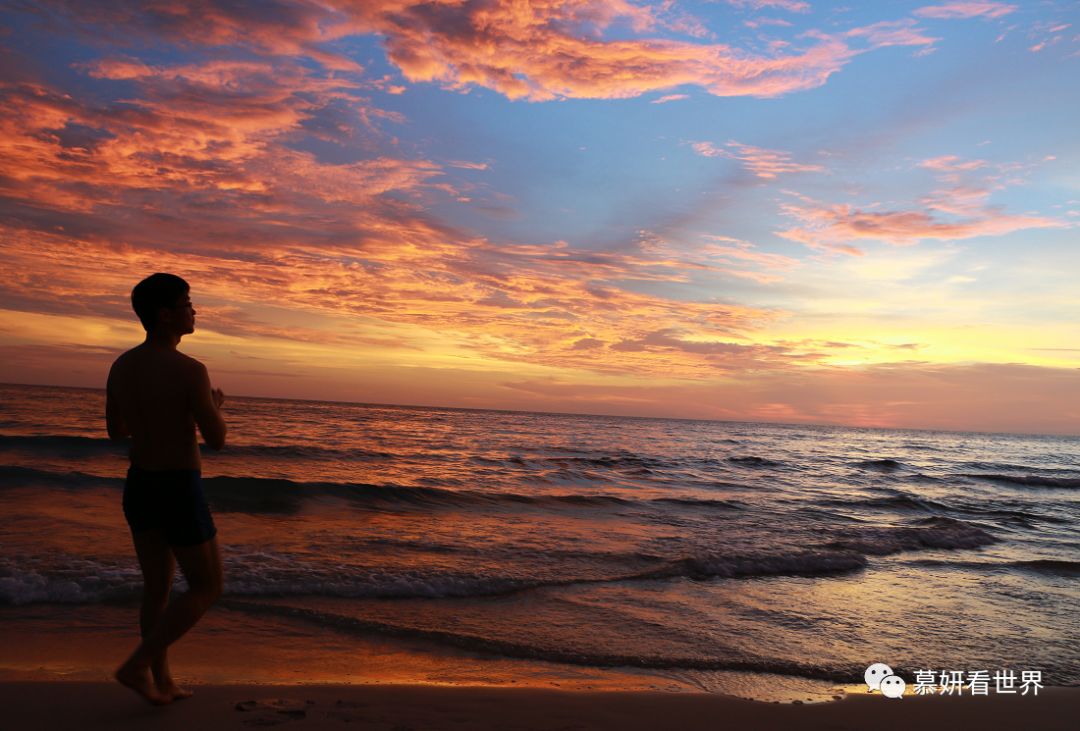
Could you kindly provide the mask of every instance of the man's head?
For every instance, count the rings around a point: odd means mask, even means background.
[[[189,297],[190,288],[187,282],[176,275],[165,273],[155,273],[138,283],[132,291],[131,298],[133,308],[147,332],[159,327],[167,327],[177,330],[179,335],[194,332],[194,312]]]

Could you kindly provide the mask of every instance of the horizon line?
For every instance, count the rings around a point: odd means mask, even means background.
[[[955,430],[936,428],[866,426],[816,422],[785,422],[709,419],[689,417],[603,414],[578,412],[545,411],[429,405],[425,404],[398,404],[378,402],[354,401],[233,394],[228,398],[276,401],[284,401],[398,408],[543,415],[646,420],[685,421],[702,423],[763,425],[786,427],[816,427],[880,431],[889,431],[1029,437],[1047,437],[1073,439],[1080,439],[1080,433],[1022,432],[976,430]],[[29,383],[0,382],[0,387],[8,386],[50,388],[96,391],[104,392],[106,388],[100,387]]]

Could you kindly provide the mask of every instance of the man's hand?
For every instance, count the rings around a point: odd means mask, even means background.
[[[197,361],[192,360],[193,376],[192,412],[199,429],[207,446],[214,451],[222,449],[225,443],[227,428],[220,409],[225,400],[223,392],[219,389],[212,388],[205,366]]]

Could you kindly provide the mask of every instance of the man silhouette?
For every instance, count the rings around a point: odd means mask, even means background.
[[[156,273],[140,282],[132,291],[132,306],[146,330],[146,341],[118,357],[110,371],[107,387],[106,418],[109,439],[120,440],[130,437],[130,464],[124,489],[123,506],[144,580],[140,618],[142,641],[114,677],[151,703],[160,705],[192,695],[175,684],[168,667],[167,648],[196,623],[222,591],[222,568],[215,527],[202,491],[200,453],[195,432],[196,425],[209,448],[217,450],[225,446],[226,426],[220,410],[225,400],[221,390],[212,389],[206,367],[176,350],[183,335],[193,333],[195,315],[186,281],[172,274]],[[177,562],[187,582],[189,590],[169,604],[169,596]]]

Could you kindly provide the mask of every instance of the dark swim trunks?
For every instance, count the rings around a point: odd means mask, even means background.
[[[133,533],[157,529],[163,532],[169,545],[181,547],[197,545],[213,538],[217,532],[202,489],[201,473],[197,470],[173,470],[151,471],[131,466],[128,471],[123,494],[123,511]]]

